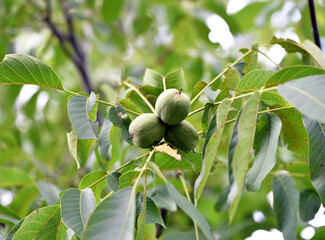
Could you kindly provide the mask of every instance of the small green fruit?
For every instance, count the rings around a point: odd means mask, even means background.
[[[139,116],[134,119],[131,123],[129,127],[129,132],[135,145],[141,148],[148,148],[159,143],[165,134],[166,128],[163,122],[154,114],[147,113]]]
[[[176,89],[168,89],[160,94],[156,101],[155,108],[156,110],[158,115],[163,122],[169,125],[176,125],[178,124],[185,119],[188,114],[190,110],[190,100],[188,96],[180,91]]]
[[[188,152],[194,149],[198,143],[199,138],[196,129],[188,122],[184,120],[180,124],[168,127],[166,133],[164,137],[166,141],[172,144],[176,147],[184,151],[184,152]]]

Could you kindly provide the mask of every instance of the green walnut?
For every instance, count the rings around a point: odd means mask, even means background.
[[[190,110],[190,100],[188,96],[180,91],[176,89],[168,89],[161,93],[157,99],[155,106],[156,111],[159,117],[162,121],[168,125],[176,125],[178,124],[185,119],[188,114]]]
[[[194,149],[198,143],[199,138],[196,129],[188,122],[184,120],[180,124],[168,127],[166,131],[166,133],[164,137],[166,141],[172,144],[176,147],[184,151],[184,152],[188,152]]]
[[[135,145],[141,148],[148,148],[159,143],[161,141],[165,134],[166,130],[166,128],[164,124],[159,118],[159,117],[154,114],[147,113],[139,116],[134,119],[131,123],[129,127],[129,132]]]

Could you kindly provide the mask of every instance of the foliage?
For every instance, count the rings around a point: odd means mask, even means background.
[[[315,215],[320,205],[324,206],[325,186],[324,154],[325,150],[325,60],[320,49],[309,40],[300,42],[270,36],[271,28],[268,22],[270,15],[283,7],[282,1],[252,3],[229,17],[223,3],[210,1],[183,2],[182,7],[172,2],[140,0],[142,1],[103,1],[103,5],[95,1],[69,2],[71,8],[91,10],[93,16],[77,11],[72,15],[75,20],[85,25],[92,23],[93,38],[89,55],[89,68],[94,77],[94,92],[84,93],[75,77],[75,71],[62,54],[72,49],[60,49],[60,39],[55,44],[48,33],[44,34],[46,41],[36,52],[7,54],[10,48],[0,48],[0,54],[3,59],[0,65],[1,102],[0,109],[0,188],[15,195],[10,205],[0,205],[0,221],[5,226],[2,234],[8,239],[214,239],[218,236],[222,239],[244,239],[257,229],[278,228],[286,239],[297,239],[301,230]],[[191,110],[186,119],[194,125],[200,136],[199,143],[194,152],[187,153],[163,142],[146,150],[137,148],[132,142],[128,129],[135,117],[143,113],[154,112],[155,101],[162,91],[171,88],[182,89],[191,98]],[[263,55],[273,64],[271,57],[262,52],[266,47],[255,44],[250,48],[241,50],[238,58],[230,51],[225,59],[213,55],[214,64],[199,55],[213,52],[217,46],[207,39],[208,30],[202,17],[195,13],[194,8],[216,13],[226,21],[232,33],[248,33],[253,30],[248,22],[258,18],[265,26],[255,33],[261,42],[270,41],[265,46],[282,46],[288,53],[280,64],[268,69],[257,60]],[[35,85],[35,92],[23,105],[17,100],[26,87],[21,85]],[[17,18],[24,5],[23,1],[12,2],[8,0],[4,4]],[[173,37],[169,40],[159,36],[159,21],[164,21]],[[254,223],[250,217],[256,209],[264,213],[265,222]],[[45,7],[30,0],[26,11]],[[266,195],[273,191],[273,210],[268,203]],[[20,28],[18,21],[12,24],[6,19],[6,28]],[[295,30],[304,39],[309,36],[304,28]],[[119,82],[114,80],[113,69],[120,70]],[[110,68],[109,74],[100,75],[107,64]],[[8,37],[0,39],[0,43],[8,43],[12,40]],[[53,3],[53,9],[59,12],[60,6]],[[320,236],[323,229],[319,228],[315,236]],[[54,51],[55,55],[49,55],[50,48]],[[85,39],[90,37],[85,29]],[[100,47],[94,48],[96,40]],[[12,110],[16,106],[17,116]],[[76,26],[77,33],[83,32]],[[130,58],[128,51],[134,51]]]

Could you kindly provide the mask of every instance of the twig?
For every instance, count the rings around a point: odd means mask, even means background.
[[[255,51],[251,49],[248,51],[240,57],[230,65],[226,68],[212,80],[191,100],[191,104],[193,104],[200,96],[204,91],[204,89],[209,87],[216,81],[232,67],[241,60],[252,52]]]
[[[52,20],[52,9],[50,0],[46,0],[46,8],[45,15],[42,20],[47,24],[53,35],[59,40],[60,46],[63,51],[72,61],[77,68],[81,76],[85,91],[89,94],[93,89],[91,85],[91,82],[87,67],[85,53],[79,45],[75,33],[73,25],[73,20],[70,12],[66,3],[62,2],[61,1],[61,5],[67,25],[68,31],[67,33],[62,32],[54,23]],[[73,51],[71,51],[69,47],[71,47]]]
[[[309,11],[310,15],[311,22],[313,33],[314,41],[317,46],[321,49],[321,45],[319,33],[318,28],[317,22],[315,9],[314,2],[313,0],[308,0]]]

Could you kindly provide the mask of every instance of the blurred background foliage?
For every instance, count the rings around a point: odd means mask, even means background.
[[[307,1],[303,0],[288,1],[276,0],[269,1],[201,0],[184,0],[180,1],[158,0],[71,0],[67,1],[41,0],[1,0],[0,5],[0,59],[9,53],[26,53],[43,60],[57,72],[66,88],[78,92],[87,91],[84,87],[80,73],[66,52],[74,52],[73,46],[67,45],[65,51],[60,40],[53,34],[45,20],[50,15],[51,21],[61,32],[70,34],[65,14],[72,16],[75,37],[84,54],[87,71],[93,91],[100,94],[101,99],[111,102],[116,102],[116,94],[122,80],[130,79],[141,84],[146,67],[164,74],[181,67],[184,71],[186,82],[185,92],[189,93],[199,80],[208,82],[230,63],[239,57],[241,48],[249,48],[256,43],[264,44],[269,42],[273,35],[284,38],[290,38],[299,42],[308,39],[313,40]],[[0,87],[0,167],[14,167],[28,172],[33,179],[47,184],[55,189],[64,189],[78,186],[81,179],[87,172],[100,168],[90,160],[86,166],[78,170],[69,152],[65,133],[71,131],[67,113],[67,94],[44,88],[33,86],[9,86]],[[271,189],[271,177],[267,178],[258,192],[244,194],[237,214],[232,226],[228,226],[227,212],[218,212],[214,205],[228,183],[226,163],[221,154],[219,163],[210,177],[206,189],[198,207],[217,233],[224,239],[243,239],[250,236],[256,229],[269,229],[277,227],[267,196]],[[10,189],[0,189],[2,204],[9,206],[23,217],[35,209],[45,204],[39,188],[28,185]],[[262,50],[283,67],[301,63],[301,56],[295,53],[286,55],[280,46],[264,46]],[[163,234],[167,240],[169,231],[192,231],[192,223],[181,211],[168,213],[167,222],[168,230]],[[279,163],[287,166],[293,172],[300,174],[309,174],[308,165],[302,161],[291,162],[297,158],[292,152],[284,151],[279,157]],[[123,162],[139,156],[138,150],[124,143],[119,139],[114,139],[119,149],[113,156]],[[321,39],[325,47],[325,0],[316,0],[315,4]],[[259,54],[258,67],[275,70],[275,66]],[[310,187],[310,183],[298,180],[296,185],[300,190]],[[186,176],[191,187],[197,175],[189,171]],[[201,128],[199,116],[190,118],[198,130]],[[106,107],[101,106],[100,111],[102,116],[106,115]]]

